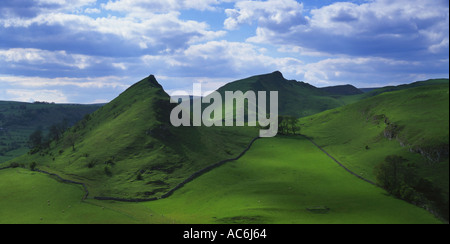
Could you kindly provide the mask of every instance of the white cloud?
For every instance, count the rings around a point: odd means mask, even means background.
[[[285,26],[290,26],[296,24],[304,23],[307,20],[302,16],[303,6],[304,5],[294,0],[269,0],[265,1],[240,1],[236,3],[234,9],[226,9],[225,12],[228,17],[224,22],[225,28],[230,30],[237,29],[240,24],[250,24],[257,20],[258,25],[270,28],[284,29]]]
[[[346,36],[366,33],[382,35],[393,35],[397,34],[400,36],[411,34],[416,34],[418,30],[427,29],[432,25],[440,23],[437,19],[448,20],[448,9],[438,5],[439,1],[399,0],[395,1],[381,0],[376,0],[361,5],[345,2],[339,2],[317,9],[311,11],[312,16],[311,21],[311,28],[319,28],[332,33]],[[422,21],[429,21],[427,24]]]
[[[295,73],[303,63],[302,61],[294,58],[274,58],[264,54],[264,50],[257,46],[247,43],[220,41],[210,41],[210,42],[188,46],[190,47],[185,50],[180,51],[170,55],[159,56],[149,55],[142,56],[142,60],[150,66],[165,73],[174,73],[180,76],[204,77],[213,74],[217,77],[236,77],[274,71],[279,70],[283,72]]]
[[[71,86],[81,88],[126,88],[130,85],[124,84],[124,81],[131,79],[128,77],[118,77],[114,76],[98,77],[76,78],[66,77],[48,78],[42,77],[20,76],[0,76],[0,86],[7,84],[14,87],[31,88],[60,87]]]
[[[90,64],[94,62],[94,58],[85,55],[73,54],[69,54],[65,51],[51,51],[29,48],[12,48],[7,50],[0,50],[0,58],[4,61],[11,63],[17,63],[34,65],[43,64],[55,64],[70,67],[75,67],[79,69],[84,69],[90,66]]]
[[[148,14],[155,13],[162,13],[181,10],[186,9],[209,10],[213,10],[218,3],[220,3],[216,0],[119,0],[113,1],[109,0],[106,4],[101,4],[103,9],[113,11],[124,12],[131,16],[135,17],[144,18],[148,18]]]
[[[427,68],[432,66],[416,61],[411,61],[391,59],[375,57],[362,57],[358,58],[352,57],[342,57],[338,58],[328,58],[317,62],[309,63],[303,66],[299,72],[307,82],[317,86],[326,86],[348,84],[352,84],[359,87],[367,87],[384,86],[390,84],[402,84],[420,80],[426,78],[436,78],[445,75],[438,72],[434,73]]]
[[[92,4],[96,2],[98,0],[37,0],[35,1],[39,4],[37,5],[53,4],[51,5],[57,4],[55,5],[70,7],[68,6],[74,7],[74,6],[78,7]]]
[[[209,25],[205,23],[191,20],[181,20],[179,12],[171,12],[158,14],[146,13],[147,18],[141,20],[130,17],[118,17],[112,16],[97,18],[92,18],[88,16],[58,12],[39,15],[33,18],[26,19],[16,18],[0,19],[0,26],[7,28],[47,28],[64,27],[63,32],[59,34],[59,39],[50,41],[59,41],[69,48],[71,40],[60,39],[61,37],[70,36],[74,33],[79,33],[79,36],[86,36],[99,35],[99,38],[104,38],[103,45],[108,45],[111,40],[107,35],[113,35],[123,41],[119,43],[126,46],[133,45],[137,48],[142,49],[152,49],[163,50],[168,48],[173,50],[184,47],[188,44],[203,41],[212,40],[225,35],[225,31],[215,31],[209,30]],[[44,40],[47,36],[40,36]],[[93,39],[90,43],[95,43]],[[41,45],[45,45],[44,41]],[[46,38],[53,38],[49,36]]]
[[[273,6],[274,10],[261,10],[262,6],[269,5],[272,1],[262,1],[237,3],[234,9],[228,10],[229,18],[225,22],[225,26],[231,29],[239,24],[244,24],[250,21],[257,21],[258,25],[255,35],[247,40],[251,42],[300,47],[304,50],[315,52],[361,56],[377,56],[389,58],[395,55],[401,59],[407,55],[411,57],[422,55],[428,50],[428,54],[436,54],[438,49],[443,54],[448,53],[449,13],[448,2],[440,1],[401,0],[397,1],[379,0],[369,1],[362,4],[358,4],[347,2],[338,2],[310,11],[310,17],[305,17],[303,21],[290,21],[290,8],[284,8]],[[283,23],[279,24],[270,12],[278,12],[285,17]],[[297,10],[291,13],[298,13],[297,18],[301,16]],[[293,7],[295,3],[291,3]]]
[[[45,14],[64,11],[69,12],[79,12],[83,7],[92,5],[96,3],[96,0],[32,0],[10,1],[5,1],[0,2],[0,19],[18,18],[25,19],[31,18],[36,16],[40,14]]]
[[[101,10],[97,8],[86,8],[84,11],[85,13],[90,14],[96,14],[101,13]]]
[[[318,8],[308,8],[315,3],[305,3],[307,10],[300,1],[292,0],[112,0],[105,1],[85,0],[26,0],[0,3],[0,33],[3,37],[0,50],[0,89],[4,95],[6,90],[44,90],[51,96],[57,90],[73,99],[95,100],[91,96],[101,90],[102,96],[95,99],[109,99],[113,93],[126,87],[149,73],[157,75],[169,90],[190,87],[193,82],[202,81],[206,90],[214,89],[234,79],[280,70],[285,76],[319,85],[328,85],[348,83],[364,84],[398,81],[410,82],[418,77],[448,76],[449,27],[448,0],[425,1],[413,0],[381,0],[337,2]],[[221,18],[219,22],[210,18],[215,13]],[[201,14],[197,20],[193,13]],[[249,38],[244,42],[235,41]]]
[[[29,102],[42,101],[60,103],[68,103],[69,101],[65,94],[58,90],[45,90],[47,89],[39,90],[17,89],[9,89],[5,91],[8,96],[9,96],[9,100],[16,101]]]
[[[159,75],[155,78],[161,83],[167,84],[168,87],[174,87],[170,85],[175,83],[177,87],[165,89],[167,93],[172,95],[177,92],[182,91],[184,93],[193,94],[193,83],[200,83],[202,90],[202,95],[205,96],[223,86],[234,79],[236,77],[217,77],[213,78],[209,77],[183,77],[161,76]]]
[[[112,63],[112,66],[119,69],[124,70],[128,69],[127,68],[127,65],[124,63]]]

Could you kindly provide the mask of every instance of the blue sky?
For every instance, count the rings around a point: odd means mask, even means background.
[[[214,90],[228,82],[254,75],[280,70],[286,78],[304,81],[319,87],[346,84],[352,84],[358,87],[371,87],[394,85],[432,78],[449,78],[449,0],[372,0],[368,1],[270,0],[108,0],[22,0],[6,1],[0,0],[0,100],[33,101],[45,101],[61,103],[93,103],[110,101],[132,84],[151,74],[155,76],[167,91],[192,89],[192,83],[201,82],[204,90]]]

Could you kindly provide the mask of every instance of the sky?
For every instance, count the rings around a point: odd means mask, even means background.
[[[449,0],[373,0],[335,1],[304,0],[65,0],[0,0],[0,99],[26,102],[43,101],[61,103],[103,103],[111,101],[131,85],[153,73],[167,92],[178,90],[191,91],[193,83],[201,83],[204,91],[217,89],[229,82],[255,75],[281,71],[286,79],[293,79],[306,82],[318,87],[348,84],[361,88],[396,85],[434,78],[449,78]]]

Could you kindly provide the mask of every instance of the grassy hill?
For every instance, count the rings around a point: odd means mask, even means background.
[[[442,203],[446,208],[446,215],[448,215],[449,164],[448,159],[449,137],[449,87],[448,82],[429,85],[419,85],[415,84],[403,87],[394,91],[386,91],[355,103],[300,119],[301,132],[311,138],[347,167],[358,174],[373,181],[377,181],[375,167],[385,161],[387,156],[396,155],[406,159],[411,169],[423,180],[432,184],[429,188],[437,187],[443,196]],[[429,189],[423,192],[430,192]]]
[[[387,92],[397,91],[412,88],[424,86],[435,85],[444,85],[449,83],[449,79],[428,79],[430,80],[418,81],[407,84],[404,84],[396,86],[390,86],[371,88],[360,88],[359,90],[363,92],[362,94],[355,94],[343,97],[342,99],[348,104],[351,103],[364,99],[378,95]]]
[[[72,126],[86,115],[96,111],[102,105],[86,105],[64,104],[34,103],[29,103],[5,101],[0,101],[0,164],[28,152],[30,148],[28,144],[29,137],[36,129],[42,129],[44,136],[48,131],[50,126],[58,124],[68,127]]]
[[[169,97],[154,76],[150,76],[132,86],[115,99],[92,114],[86,117],[65,133],[61,139],[52,143],[49,148],[42,148],[38,151],[15,159],[11,162],[28,165],[33,162],[37,163],[37,168],[61,175],[70,179],[86,183],[89,189],[91,196],[145,199],[159,197],[166,193],[187,178],[196,171],[225,159],[236,157],[245,149],[258,132],[255,128],[241,127],[183,127],[175,128],[170,123],[170,113],[174,105],[170,103]]]
[[[281,136],[258,139],[243,157],[206,173],[186,184],[167,198],[143,203],[130,203],[111,201],[100,201],[93,197],[110,197],[128,199],[157,199],[200,170],[225,159],[236,158],[260,132],[258,127],[174,127],[170,125],[169,116],[174,104],[169,103],[169,97],[152,75],[132,86],[115,99],[81,120],[48,146],[39,147],[22,156],[3,164],[33,166],[71,180],[85,183],[89,191],[89,199],[79,202],[84,193],[81,186],[61,183],[44,174],[19,168],[0,170],[0,204],[0,216],[5,216],[0,222],[11,223],[237,223],[441,223],[434,216],[423,209],[389,195],[385,191],[366,182],[347,172],[312,143],[301,136]],[[280,114],[300,117],[301,133],[311,138],[353,172],[373,181],[377,181],[376,168],[391,154],[407,160],[417,177],[431,183],[430,189],[438,188],[445,197],[442,202],[448,206],[448,134],[449,92],[448,83],[401,88],[395,91],[383,90],[366,97],[351,86],[317,88],[306,83],[286,80],[279,71],[232,82],[219,89],[221,95],[226,91],[279,91]]]
[[[387,86],[379,88],[368,89],[364,97],[368,97],[377,95],[386,92],[402,90],[417,87],[433,85],[444,85],[449,83],[449,79],[428,79],[430,80],[418,81],[408,84],[404,84],[396,86]]]
[[[297,117],[303,117],[334,108],[339,107],[347,103],[340,97],[344,97],[348,94],[353,94],[352,92],[354,87],[350,86],[346,86],[324,89],[315,87],[307,83],[293,80],[286,80],[281,73],[278,71],[268,74],[260,75],[247,78],[229,83],[217,90],[224,97],[225,91],[237,91],[239,90],[245,93],[250,90],[255,92],[260,91],[278,91],[279,115],[291,115]],[[270,96],[268,92],[266,96]],[[339,90],[338,94],[335,93]]]
[[[226,164],[201,176],[174,193],[171,197],[149,202],[135,203],[93,200],[80,201],[84,191],[76,185],[63,184],[46,175],[18,168],[0,171],[0,199],[9,199],[0,203],[0,223],[136,223],[165,224],[169,223],[208,224],[269,224],[273,223],[284,224],[371,224],[436,224],[443,223],[425,210],[388,195],[381,189],[350,175],[305,138],[297,136],[258,139],[249,151],[240,159]]]
[[[241,224],[276,223],[280,224],[343,223],[438,223],[440,222],[424,210],[400,200],[386,195],[383,190],[355,177],[344,170],[306,139],[298,136],[281,136],[273,138],[264,138],[256,141],[251,150],[242,158],[208,173],[187,185],[178,191],[170,198],[144,204],[153,210],[157,210],[167,216],[185,223],[228,223]]]
[[[352,85],[346,84],[348,85],[344,85],[325,87],[319,89],[323,90],[332,95],[343,96],[350,95],[354,95],[363,94],[364,92],[357,88]]]

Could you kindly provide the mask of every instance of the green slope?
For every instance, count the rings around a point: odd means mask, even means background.
[[[38,168],[55,173],[70,179],[86,183],[89,189],[91,197],[139,198],[143,199],[160,197],[195,172],[205,167],[216,163],[221,160],[235,157],[242,152],[256,135],[258,131],[254,128],[242,127],[237,128],[231,127],[183,127],[175,128],[170,123],[170,112],[174,105],[169,103],[169,97],[153,76],[150,76],[132,86],[115,99],[78,123],[67,132],[62,139],[51,144],[50,149],[44,149],[32,155],[25,155],[10,162],[28,165],[35,161]]]
[[[290,115],[298,117],[303,117],[341,106],[346,103],[341,99],[342,95],[337,96],[328,92],[324,89],[318,88],[306,83],[293,80],[286,80],[281,73],[277,71],[272,73],[250,77],[245,79],[234,81],[218,89],[218,92],[224,97],[225,91],[237,91],[239,90],[245,93],[250,90],[255,92],[262,91],[267,91],[267,97],[270,91],[278,91],[279,115]],[[340,92],[343,93],[349,87],[343,87]]]
[[[432,182],[434,186],[439,188],[444,196],[444,203],[447,202],[447,213],[448,208],[449,170],[448,166],[449,130],[449,87],[448,82],[446,84],[424,85],[387,92],[368,98],[352,104],[300,119],[301,132],[311,138],[347,167],[358,174],[373,181],[376,181],[374,169],[377,164],[384,162],[386,157],[390,155],[397,155],[407,159],[409,164],[414,166],[418,175]]]
[[[328,223],[440,223],[433,216],[422,209],[395,198],[385,195],[383,190],[355,177],[344,170],[307,140],[301,137],[277,137],[258,140],[247,154],[239,160],[225,165],[197,179],[178,191],[170,198],[143,204],[157,211],[182,223],[239,223],[252,224],[261,223],[296,224]]]
[[[110,201],[101,201],[90,199],[80,202],[83,192],[79,187],[58,182],[46,175],[21,169],[9,169],[0,171],[1,199],[9,199],[0,203],[0,223],[169,223],[214,224],[234,223],[255,224],[275,223],[282,224],[371,224],[437,224],[441,222],[425,210],[385,194],[383,190],[355,177],[344,170],[306,139],[302,137],[276,137],[257,140],[249,151],[240,159],[226,164],[199,177],[174,193],[171,197],[144,203],[129,203]]]
[[[28,142],[29,137],[35,130],[39,128],[46,134],[50,126],[57,124],[65,123],[68,127],[73,125],[80,120],[87,114],[94,112],[102,106],[100,105],[87,105],[65,104],[31,103],[0,101],[0,164],[14,158],[26,153],[29,149]]]
[[[352,85],[346,84],[348,85],[343,85],[327,87],[319,88],[322,90],[323,90],[332,95],[338,96],[342,96],[353,95],[363,94],[363,91],[360,90]]]
[[[370,90],[366,92],[365,97],[368,97],[377,95],[386,92],[402,90],[417,87],[433,85],[444,85],[449,83],[449,79],[430,79],[428,80],[422,81],[418,81],[408,84],[404,84],[396,86],[388,86],[379,88],[375,88]]]

